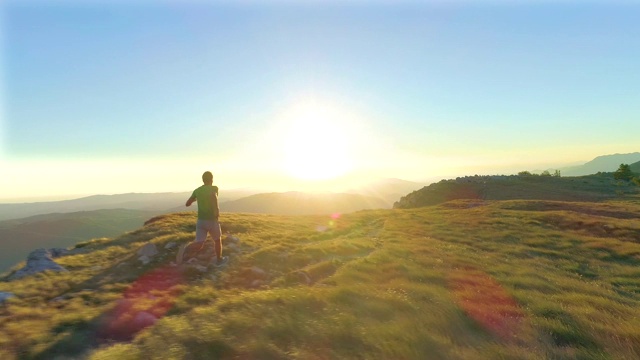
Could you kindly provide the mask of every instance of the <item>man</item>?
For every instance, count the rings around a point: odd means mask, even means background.
[[[192,203],[197,201],[198,209],[198,217],[196,225],[196,234],[195,243],[200,243],[200,250],[203,246],[208,234],[210,235],[214,243],[216,259],[216,267],[223,264],[229,259],[226,257],[222,257],[221,228],[219,222],[218,191],[218,187],[212,185],[213,181],[213,176],[211,172],[207,171],[202,174],[203,185],[194,190],[191,196],[185,203],[188,208]],[[194,243],[190,243],[183,246],[179,251],[177,259],[178,264],[182,262],[182,258],[187,247]]]

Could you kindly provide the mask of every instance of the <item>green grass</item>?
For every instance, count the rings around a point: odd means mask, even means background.
[[[640,359],[640,204],[636,201],[616,201],[592,203],[526,200],[498,201],[459,200],[420,209],[363,211],[334,218],[327,216],[284,216],[223,213],[223,229],[240,238],[240,248],[226,269],[185,275],[178,284],[131,295],[144,278],[172,260],[176,249],[163,250],[168,242],[185,243],[193,238],[195,215],[184,213],[161,216],[140,229],[113,239],[100,239],[78,245],[84,252],[58,259],[71,272],[47,273],[0,284],[0,291],[11,291],[17,295],[0,308],[0,359],[44,359],[59,356],[94,359],[189,359],[200,358],[287,359],[375,358],[386,359]],[[126,293],[130,298],[132,311],[149,311],[164,316],[155,324],[122,341],[105,341],[101,336],[111,314],[119,308]],[[134,252],[146,242],[155,242],[162,251],[156,262],[143,266],[135,261]]]

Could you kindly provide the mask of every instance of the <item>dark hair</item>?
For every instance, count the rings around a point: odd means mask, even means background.
[[[213,176],[211,172],[209,171],[207,171],[203,173],[202,178],[203,182],[208,183],[213,182]]]

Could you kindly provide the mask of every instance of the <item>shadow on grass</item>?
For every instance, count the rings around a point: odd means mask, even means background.
[[[571,347],[587,349],[591,352],[601,350],[600,348],[593,338],[585,331],[579,325],[569,314],[561,310],[555,310],[549,309],[539,315],[549,320],[543,327],[548,331],[555,345],[561,347]]]
[[[166,314],[173,305],[180,291],[173,287],[184,282],[182,269],[165,265],[161,265],[142,274],[124,291],[122,298],[116,301],[114,307],[100,315],[90,320],[59,324],[51,330],[53,336],[60,336],[65,334],[62,338],[47,348],[34,355],[22,355],[20,359],[50,359],[60,357],[70,357],[75,358],[84,354],[101,345],[118,342],[131,341],[138,332],[152,325]],[[97,276],[80,285],[87,285],[94,281],[98,283],[105,280],[103,276]]]

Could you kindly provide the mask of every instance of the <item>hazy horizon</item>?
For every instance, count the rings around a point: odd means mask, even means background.
[[[640,127],[640,67],[640,22],[640,3],[603,1],[554,3],[531,1],[519,3],[484,1],[329,2],[265,1],[230,2],[224,1],[142,1],[82,3],[78,1],[9,1],[0,5],[2,63],[0,107],[0,202],[19,202],[23,199],[66,199],[98,194],[173,192],[190,191],[199,185],[202,171],[213,171],[215,183],[228,190],[249,187],[284,190],[346,187],[381,178],[397,178],[418,182],[468,175],[511,174],[521,171],[564,167],[586,162],[600,155],[636,152]]]

